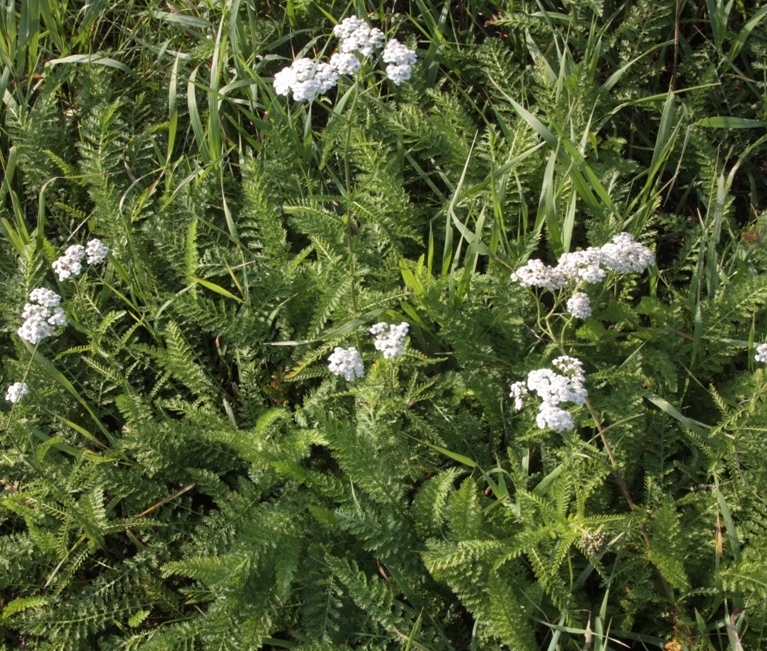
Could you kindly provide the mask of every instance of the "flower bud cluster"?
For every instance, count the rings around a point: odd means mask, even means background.
[[[383,352],[383,356],[388,359],[394,358],[400,356],[404,351],[404,343],[409,327],[409,323],[403,322],[398,325],[390,325],[383,322],[373,325],[370,329],[370,333],[376,336],[374,344],[376,349]]]
[[[647,268],[655,263],[654,255],[649,248],[635,241],[630,233],[622,232],[612,238],[612,241],[600,247],[590,247],[586,250],[562,254],[557,267],[549,267],[539,259],[530,260],[510,275],[513,280],[527,287],[539,287],[553,292],[571,284],[577,286],[583,283],[594,284],[601,282],[609,269],[621,273],[641,273]],[[578,292],[568,302],[568,311],[577,318],[586,318],[592,314],[588,298],[585,293]]]
[[[32,303],[26,303],[22,312],[22,316],[25,320],[21,327],[17,330],[17,334],[23,339],[34,345],[46,338],[55,335],[55,326],[65,326],[67,322],[63,308],[60,307],[61,297],[50,289],[38,288],[31,292],[29,298]]]
[[[73,277],[78,277],[82,272],[82,260],[87,256],[86,262],[91,265],[101,263],[106,257],[109,252],[109,248],[104,245],[100,240],[94,238],[88,242],[87,247],[77,244],[69,246],[66,250],[64,254],[52,263],[52,267],[59,281],[63,281]]]
[[[755,357],[755,361],[763,363],[767,363],[767,343],[762,343],[757,347]]]
[[[29,386],[25,383],[16,382],[9,386],[5,395],[5,400],[14,404],[18,402],[29,393]]]
[[[292,96],[295,101],[313,101],[319,95],[323,95],[336,86],[340,75],[353,75],[361,68],[361,62],[357,55],[368,58],[384,45],[385,36],[381,30],[369,27],[364,21],[355,16],[350,16],[335,26],[332,33],[339,39],[339,51],[332,55],[329,63],[316,62],[306,58],[297,59],[289,66],[284,68],[275,75],[273,84],[277,95]],[[383,55],[383,60],[388,63],[387,74],[397,86],[411,77],[412,67],[416,61],[416,54],[393,38],[386,46]]]
[[[416,53],[405,46],[396,39],[392,39],[387,43],[382,55],[383,61],[389,64],[386,69],[388,78],[396,85],[398,86],[411,77],[412,67],[416,62]]]
[[[364,376],[364,366],[358,350],[354,347],[350,347],[346,349],[340,347],[336,347],[328,359],[330,372],[338,376],[343,375],[347,381],[353,381]]]
[[[552,429],[558,431],[572,430],[575,426],[572,414],[558,406],[563,403],[570,402],[580,406],[584,404],[588,394],[583,384],[585,380],[582,364],[578,359],[567,356],[563,356],[555,359],[552,363],[562,374],[557,373],[549,369],[539,369],[531,371],[525,381],[512,383],[510,397],[514,398],[514,408],[518,411],[524,407],[530,393],[535,393],[542,400],[536,420],[540,429]]]

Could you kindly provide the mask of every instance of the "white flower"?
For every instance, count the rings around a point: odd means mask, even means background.
[[[563,254],[560,259],[557,268],[564,277],[575,282],[579,280],[583,280],[588,283],[597,283],[602,281],[606,274],[605,270],[601,268],[602,256],[601,250],[591,247],[584,251],[579,251]]]
[[[92,265],[101,263],[106,257],[109,252],[109,248],[104,245],[100,240],[94,238],[88,242],[85,251],[87,257],[86,262]]]
[[[5,395],[5,400],[14,404],[18,402],[29,393],[29,386],[25,383],[16,382],[9,386]]]
[[[411,78],[412,71],[410,66],[406,65],[399,65],[389,64],[386,69],[387,76],[394,84],[398,86]]]
[[[552,291],[562,288],[567,282],[567,278],[563,275],[559,269],[550,267],[546,265],[539,259],[531,259],[524,265],[511,274],[511,279],[518,282],[523,286],[528,286],[541,287]]]
[[[389,64],[386,69],[387,75],[390,80],[398,86],[411,77],[412,67],[417,61],[416,53],[395,39],[392,39],[387,43],[382,55],[383,61]]]
[[[52,267],[59,281],[67,280],[71,277],[76,277],[80,275],[82,271],[82,266],[81,262],[85,254],[85,250],[83,246],[79,245],[72,245],[66,249],[64,254],[52,263]]]
[[[307,58],[302,58],[294,61],[290,67],[285,68],[276,74],[274,78],[274,84],[275,90],[278,94],[287,96],[292,91],[294,101],[313,101],[317,95],[326,93],[337,84],[338,74],[334,67],[326,63],[317,63]]]
[[[409,323],[403,322],[398,325],[390,325],[382,322],[376,324],[370,328],[370,332],[376,336],[374,344],[376,349],[383,352],[384,357],[390,359],[400,356],[404,351],[404,341],[409,328]]]
[[[342,53],[349,53],[358,52],[366,57],[370,57],[375,49],[381,48],[385,39],[383,32],[376,28],[370,28],[366,23],[355,16],[350,16],[335,26],[333,31],[340,41],[340,49]]]
[[[650,249],[635,241],[631,234],[625,232],[614,236],[612,242],[604,245],[600,248],[590,247],[586,250],[564,253],[555,268],[549,267],[540,260],[530,260],[522,267],[512,273],[511,278],[524,286],[542,287],[551,291],[560,289],[569,283],[578,284],[582,281],[593,284],[603,281],[608,270],[614,270],[620,273],[640,273],[655,263],[654,255]]]
[[[65,326],[67,322],[64,310],[59,305],[61,297],[53,291],[43,288],[37,288],[30,293],[29,298],[34,303],[25,303],[22,313],[22,317],[25,321],[16,333],[23,339],[34,345],[46,338],[55,335],[55,326]]]
[[[292,88],[294,100],[299,102],[306,101],[313,101],[319,92],[320,86],[319,80],[313,79],[295,83]]]
[[[553,360],[552,364],[561,371],[561,375],[549,369],[539,369],[529,372],[526,381],[512,383],[510,397],[514,398],[515,410],[519,411],[524,407],[525,401],[530,392],[535,393],[542,400],[536,420],[540,429],[550,428],[559,431],[574,429],[574,420],[571,414],[560,407],[562,403],[570,402],[580,406],[584,404],[588,394],[583,384],[585,380],[582,364],[578,359],[567,356],[562,356]]]
[[[655,257],[651,250],[645,246],[635,241],[631,233],[623,232],[612,238],[612,242],[601,246],[602,258],[602,263],[606,268],[623,273],[641,273],[647,268],[655,263]]]
[[[337,72],[340,75],[353,75],[361,68],[361,63],[357,57],[352,53],[334,53],[331,57],[330,64]]]
[[[386,45],[382,54],[382,58],[384,62],[399,65],[404,65],[411,66],[415,64],[417,60],[416,53],[400,42],[396,39],[391,39]]]
[[[572,414],[565,410],[553,404],[543,402],[536,418],[536,422],[541,430],[547,428],[559,431],[565,431],[574,429],[574,420]]]
[[[514,398],[514,406],[516,411],[520,411],[524,406],[525,399],[529,394],[526,382],[520,381],[521,382],[516,382],[511,385],[510,397]]]
[[[296,82],[296,75],[290,66],[289,66],[282,69],[282,70],[275,74],[273,83],[276,94],[287,96],[289,95],[292,87]]]
[[[583,365],[581,361],[576,358],[568,356],[560,356],[552,361],[552,365],[558,368],[570,378],[576,378],[581,382],[585,380],[585,376],[583,370]]]
[[[528,389],[538,395],[543,402],[557,405],[564,402],[573,402],[579,405],[583,404],[587,395],[579,379],[560,375],[548,369],[537,369],[529,373],[527,381]]]
[[[755,357],[755,361],[763,363],[767,363],[767,343],[762,343],[757,347]]]
[[[46,288],[37,288],[30,293],[29,298],[32,301],[42,306],[49,308],[53,308],[58,307],[61,301],[61,297],[53,291]]]
[[[319,63],[316,68],[315,77],[319,82],[319,93],[323,95],[337,85],[338,79],[338,73],[332,65],[327,63]]]
[[[22,319],[34,319],[47,320],[51,314],[49,309],[42,305],[26,303],[22,311]]]
[[[54,326],[66,326],[66,322],[67,324],[65,313],[62,307],[55,307],[51,315],[47,320],[48,323]]]
[[[347,381],[353,381],[364,376],[364,366],[358,350],[354,347],[344,349],[340,347],[336,347],[328,359],[329,365],[329,370],[336,375],[343,375]]]
[[[55,334],[55,329],[45,321],[40,319],[27,319],[17,331],[18,336],[30,343],[34,346],[42,340]]]
[[[588,295],[582,292],[575,292],[567,302],[567,306],[568,312],[577,318],[584,319],[591,316],[592,312]]]

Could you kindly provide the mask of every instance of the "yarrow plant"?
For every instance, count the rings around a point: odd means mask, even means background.
[[[287,96],[292,92],[294,101],[313,101],[317,95],[326,93],[336,85],[338,80],[338,73],[331,64],[323,63],[317,63],[307,58],[302,58],[294,61],[292,65],[275,74],[274,83],[275,90],[278,94]]]
[[[345,349],[340,347],[336,347],[328,360],[329,370],[335,375],[339,376],[343,375],[346,380],[351,382],[356,379],[364,377],[364,366],[359,352],[356,347],[350,347]]]
[[[99,264],[105,259],[109,252],[109,248],[104,245],[99,239],[94,238],[88,242],[85,248],[86,260],[87,264],[92,265]]]
[[[13,404],[17,403],[25,396],[29,393],[29,388],[27,384],[22,382],[16,382],[9,386],[5,395],[5,400]]]
[[[17,334],[23,339],[34,345],[46,338],[54,335],[56,326],[65,326],[67,322],[64,310],[60,307],[61,297],[53,291],[43,288],[39,288],[32,291],[29,296],[30,303],[26,303],[22,312],[22,316],[25,320],[21,327],[17,330]]]
[[[392,38],[387,44],[383,52],[382,57],[383,61],[389,64],[386,69],[388,78],[397,86],[401,85],[405,81],[411,78],[412,70],[412,66],[415,65],[417,59],[415,52],[411,50],[397,40]]]
[[[349,53],[358,52],[365,57],[371,57],[374,51],[381,48],[385,40],[384,34],[379,29],[370,27],[363,21],[355,16],[349,16],[334,27],[333,32],[340,42],[339,47],[342,53]]]
[[[762,343],[757,347],[755,357],[755,361],[762,363],[767,363],[767,343]]]
[[[592,311],[588,295],[582,292],[577,292],[568,299],[567,304],[568,312],[577,318],[584,319],[589,317],[592,315]]]
[[[52,267],[59,281],[67,280],[72,277],[76,277],[80,275],[82,271],[82,260],[85,256],[85,248],[81,245],[77,244],[69,246],[66,250],[65,253],[52,263]]]
[[[370,329],[370,333],[376,336],[374,344],[376,349],[382,352],[384,357],[388,359],[394,358],[400,356],[404,351],[404,343],[409,327],[409,323],[403,322],[398,325],[390,325],[383,322],[373,325]]]
[[[568,356],[560,356],[551,363],[563,373],[560,374],[546,368],[530,371],[525,381],[516,382],[511,385],[510,397],[514,399],[515,410],[519,411],[524,408],[530,393],[535,393],[542,400],[536,420],[539,429],[549,428],[558,431],[572,430],[575,426],[572,414],[558,406],[563,403],[571,402],[579,406],[583,405],[588,395],[584,386],[585,378],[581,361]]]
[[[356,16],[350,16],[335,26],[332,33],[339,39],[339,51],[332,55],[329,63],[315,62],[308,58],[297,59],[289,66],[276,73],[273,84],[277,94],[291,97],[296,101],[301,102],[305,101],[309,102],[326,93],[336,86],[340,75],[346,76],[356,74],[362,64],[357,54],[367,59],[384,46],[385,36],[379,28],[372,28]],[[415,52],[394,39],[386,44],[382,58],[388,65],[386,71],[389,78],[398,86],[411,77],[412,67],[417,61]]]
[[[78,244],[72,245],[67,248],[64,254],[52,263],[52,267],[59,281],[67,280],[74,277],[78,277],[82,272],[82,261],[85,257],[87,264],[92,265],[101,263],[106,257],[109,252],[109,248],[104,245],[100,240],[94,238],[88,242],[86,248]]]
[[[555,291],[568,286],[578,287],[584,283],[591,284],[599,283],[606,277],[607,271],[614,271],[625,274],[632,273],[641,273],[655,263],[655,256],[649,248],[635,241],[630,233],[622,232],[612,238],[612,241],[600,247],[590,247],[586,250],[564,253],[561,257],[556,267],[550,267],[538,259],[531,260],[511,274],[511,279],[526,287],[537,287],[551,291]],[[567,303],[568,311],[577,318],[586,318],[592,314],[588,296],[581,292],[576,292]]]

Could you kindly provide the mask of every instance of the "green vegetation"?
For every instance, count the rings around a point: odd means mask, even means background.
[[[384,649],[455,650],[759,649],[767,645],[767,369],[754,355],[767,336],[767,8],[751,0],[509,0],[487,3],[202,0],[198,2],[6,0],[0,8],[0,347],[2,391],[22,381],[30,392],[0,406],[0,649],[75,650]],[[387,80],[379,53],[310,104],[275,95],[273,76],[299,56],[327,60],[338,45],[333,26],[355,14],[418,52],[412,78],[399,86]],[[642,274],[609,273],[600,284],[585,285],[593,315],[577,320],[564,308],[573,288],[552,292],[524,287],[509,276],[532,258],[555,264],[564,253],[603,245],[623,231],[653,250],[657,263]],[[532,405],[516,412],[509,387],[563,354],[582,360],[588,402],[565,406],[576,424],[573,430],[539,429]],[[34,346],[17,335],[30,292],[41,286],[59,293],[68,324]],[[60,281],[50,265],[69,247],[95,238],[111,249],[107,260]],[[378,322],[410,324],[404,355],[384,359],[368,329]],[[328,359],[335,347],[358,348],[365,376],[350,382],[329,372]]]

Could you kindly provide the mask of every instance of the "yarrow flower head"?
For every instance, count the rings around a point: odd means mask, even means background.
[[[347,381],[353,381],[364,376],[364,366],[358,350],[354,347],[350,347],[346,349],[340,347],[336,347],[328,359],[329,365],[329,370],[334,374],[339,376],[343,375]]]
[[[55,326],[65,326],[67,322],[64,310],[60,307],[61,297],[53,291],[43,288],[37,288],[30,293],[29,298],[32,303],[26,303],[22,312],[22,317],[25,321],[16,333],[23,339],[34,345],[46,338],[55,335]]]
[[[5,395],[5,400],[14,404],[18,402],[29,393],[29,386],[25,383],[16,382],[9,386]]]
[[[565,253],[561,256],[557,267],[560,273],[567,279],[576,281],[581,280],[593,284],[600,282],[604,279],[606,272],[600,265],[602,261],[602,255],[600,249],[591,247],[584,251],[580,251]]]
[[[374,50],[382,48],[385,37],[382,31],[376,28],[372,28],[362,20],[355,16],[349,16],[334,27],[333,32],[340,40],[340,49],[342,53],[349,53],[358,52],[366,57],[372,56]]]
[[[561,403],[571,402],[579,406],[584,404],[588,394],[583,385],[585,378],[580,360],[567,356],[563,356],[556,359],[551,363],[563,373],[559,374],[549,369],[538,369],[529,372],[526,381],[512,383],[510,397],[514,398],[515,411],[523,408],[529,393],[535,393],[542,401],[536,421],[540,429],[548,428],[561,431],[574,429],[574,421],[571,414],[559,406]]]
[[[386,45],[382,55],[383,61],[389,64],[386,70],[388,78],[398,86],[411,77],[412,67],[416,63],[417,59],[415,51],[411,50],[401,43],[396,39],[391,39]]]
[[[302,58],[294,61],[290,66],[285,68],[276,74],[274,80],[275,93],[287,96],[292,92],[294,101],[313,101],[317,95],[326,93],[336,85],[338,80],[338,73],[332,65],[327,63],[317,63],[307,58]]]
[[[76,244],[68,247],[63,255],[52,263],[52,267],[59,281],[63,281],[80,275],[82,271],[82,260],[85,256],[85,250],[83,246]]]
[[[100,263],[105,259],[109,252],[109,248],[104,245],[100,240],[94,238],[87,243],[85,250],[86,257],[86,262],[91,265]]]
[[[588,295],[582,292],[576,292],[567,300],[567,309],[570,314],[577,318],[584,319],[589,317],[592,315],[592,311]]]
[[[403,322],[398,325],[390,325],[382,322],[374,325],[370,328],[370,333],[376,336],[374,344],[376,349],[383,352],[384,357],[390,359],[400,356],[404,351],[404,343],[409,327],[409,323]]]
[[[608,269],[623,273],[640,273],[655,263],[654,255],[649,248],[635,241],[632,235],[624,232],[613,237],[612,241],[599,248],[591,247],[585,250],[566,253],[562,255],[556,267],[549,267],[540,260],[531,260],[511,274],[512,279],[524,286],[539,287],[553,291],[561,288],[570,283],[578,285],[581,281],[593,284],[603,281]]]
[[[352,53],[335,53],[331,56],[330,65],[339,75],[354,75],[361,68],[361,63],[357,56]]]
[[[547,266],[540,259],[531,259],[524,265],[511,274],[512,280],[519,282],[522,286],[531,287],[541,287],[552,291],[560,289],[566,285],[567,279],[559,269]]]
[[[757,347],[755,357],[755,361],[763,363],[767,363],[767,343],[762,343]]]
[[[647,268],[655,264],[655,256],[649,248],[635,241],[631,233],[623,232],[612,238],[612,242],[608,243],[601,247],[602,255],[602,263],[606,268],[623,273],[641,273]]]

